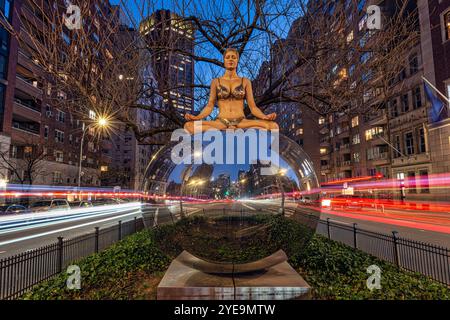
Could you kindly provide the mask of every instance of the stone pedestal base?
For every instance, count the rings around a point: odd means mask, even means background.
[[[283,262],[274,266],[270,267],[263,271],[244,274],[231,274],[225,275],[204,273],[181,262],[186,260],[186,257],[193,258],[189,253],[183,252],[179,257],[172,262],[157,289],[157,300],[276,300],[299,299],[308,299],[311,288],[304,280],[287,262]]]

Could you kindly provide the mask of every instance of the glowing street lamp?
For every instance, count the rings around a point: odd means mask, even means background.
[[[110,122],[107,117],[102,116],[95,120],[97,121],[92,123],[87,126],[86,127],[84,122],[83,121],[82,130],[83,131],[80,146],[79,168],[78,177],[78,188],[82,187],[81,186],[82,165],[83,155],[83,146],[86,133],[90,128],[105,129],[109,127],[110,123]]]
[[[6,189],[7,185],[9,181],[10,180],[5,179],[1,178],[3,179],[0,179],[0,188],[2,189]]]

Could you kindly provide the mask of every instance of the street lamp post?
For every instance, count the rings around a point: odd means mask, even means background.
[[[9,181],[7,179],[1,178],[0,181],[0,191],[5,192],[6,192],[7,186]],[[2,197],[0,199],[0,204],[6,203],[6,195]]]
[[[86,133],[89,129],[94,127],[96,125],[101,128],[104,128],[108,126],[108,121],[107,119],[102,117],[97,120],[97,121],[90,124],[86,126],[84,122],[83,121],[82,128],[82,136],[80,146],[79,164],[78,179],[78,189],[82,188],[81,187],[82,166],[83,156],[83,147]]]
[[[277,175],[276,176],[276,180],[279,188],[281,192],[282,199],[281,208],[282,209],[281,212],[282,216],[285,216],[285,194],[283,184],[281,180],[280,182],[279,176],[285,176],[287,172],[287,170],[285,169],[280,169]]]

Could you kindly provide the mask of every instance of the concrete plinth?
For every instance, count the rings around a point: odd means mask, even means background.
[[[311,288],[297,272],[285,261],[261,271],[242,274],[212,274],[203,272],[183,263],[182,261],[190,260],[194,257],[185,251],[176,259],[171,264],[159,285],[157,291],[157,300],[275,300],[298,299],[308,299]]]

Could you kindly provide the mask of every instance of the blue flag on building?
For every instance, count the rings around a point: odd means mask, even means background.
[[[433,89],[425,82],[424,84],[424,88],[427,98],[431,103],[431,107],[429,112],[430,118],[432,122],[437,122],[441,120],[442,120],[442,116],[443,112],[445,109],[445,105],[435,94]]]

